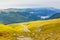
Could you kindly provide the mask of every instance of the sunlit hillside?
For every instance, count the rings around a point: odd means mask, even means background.
[[[50,19],[52,20],[47,20],[37,21],[27,22],[14,24],[7,24],[9,25],[0,24],[0,40],[60,40],[60,19]]]

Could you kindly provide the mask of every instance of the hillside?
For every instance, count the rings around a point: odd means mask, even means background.
[[[9,25],[0,24],[0,40],[9,40],[7,39],[12,40],[59,40],[60,38],[60,19],[53,19],[49,20],[35,21],[29,22],[19,23],[15,24],[17,23],[13,24],[7,24]]]
[[[14,27],[17,29],[16,32],[17,31],[18,32],[17,33],[21,34],[21,31],[22,31],[22,35],[24,35],[24,37],[22,39],[25,37],[27,37],[29,38],[24,40],[26,40],[30,39],[31,40],[59,40],[60,36],[60,19],[55,19],[51,20],[47,20],[43,21],[38,21],[26,22],[28,23],[24,22],[26,23],[14,24],[10,24],[10,26]],[[18,31],[17,30],[18,30],[21,29],[20,26],[20,25],[23,26],[24,29],[22,30]],[[17,27],[14,26],[19,26]]]
[[[60,13],[58,13],[53,15],[49,18],[52,19],[60,18]]]
[[[45,19],[51,19],[50,17],[51,17],[51,16],[54,18],[53,16],[55,16],[55,13],[57,15],[58,18],[58,12],[60,14],[60,9],[56,9],[57,8],[49,7],[49,8],[26,8],[26,9],[18,9],[16,8],[15,10],[14,8],[10,8],[10,9],[0,9],[0,23],[3,23],[3,24],[11,24],[11,23],[21,23],[21,22],[36,21],[36,20],[45,20]],[[52,16],[52,15],[54,15]],[[59,18],[60,18],[60,17]]]

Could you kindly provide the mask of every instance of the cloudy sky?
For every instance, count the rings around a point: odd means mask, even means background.
[[[26,8],[29,7],[27,8],[32,7],[32,8],[39,7],[51,7],[60,8],[60,0],[0,0],[0,8],[4,9],[5,8]]]

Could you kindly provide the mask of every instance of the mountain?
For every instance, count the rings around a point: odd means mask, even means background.
[[[60,13],[57,13],[53,15],[49,18],[51,19],[60,18]]]
[[[51,16],[56,14],[57,16],[58,17],[57,13],[58,14],[59,13],[60,15],[60,9],[52,8],[54,7],[50,7],[48,8],[32,8],[20,9],[14,8],[16,9],[12,8],[6,9],[1,9],[0,12],[0,23],[8,24],[13,23],[28,22],[29,21],[41,20],[52,19],[50,18],[54,16]],[[59,16],[59,18],[60,18],[60,17]]]

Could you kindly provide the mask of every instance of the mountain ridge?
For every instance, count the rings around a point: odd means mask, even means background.
[[[57,9],[52,7],[49,7],[45,8],[32,8],[20,9],[15,9],[17,8],[13,9],[15,8],[5,9],[0,10],[0,21],[5,24],[14,23],[25,22],[38,20],[42,20],[51,19],[52,15],[54,15],[60,13],[60,9]],[[60,18],[60,17],[59,16],[59,18]],[[53,19],[54,19],[54,18],[53,17]]]

